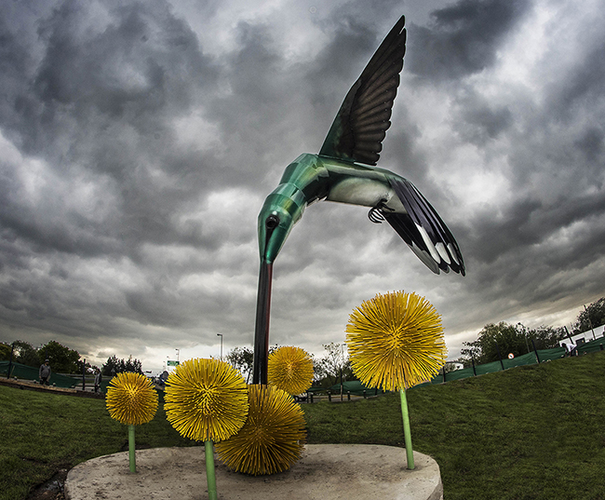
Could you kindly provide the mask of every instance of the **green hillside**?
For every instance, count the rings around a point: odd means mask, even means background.
[[[440,465],[446,500],[527,499],[593,499],[605,499],[605,352],[515,368],[502,372],[410,390],[408,396],[414,449],[433,456]],[[310,431],[309,443],[373,443],[402,446],[403,438],[398,395],[391,394],[381,398],[346,404],[322,404],[305,407]]]
[[[441,468],[446,500],[470,499],[605,499],[605,353],[599,353],[517,368],[493,374],[414,389],[408,392],[414,449],[435,457]],[[109,418],[102,401],[26,391],[0,386],[0,500],[25,499],[30,488],[50,478],[57,472],[92,457],[125,450],[127,446],[127,428]],[[403,438],[398,394],[353,402],[302,405],[307,417],[309,443],[372,443],[401,446]],[[178,436],[160,410],[151,423],[137,428],[137,445],[143,447],[179,446],[192,444]]]

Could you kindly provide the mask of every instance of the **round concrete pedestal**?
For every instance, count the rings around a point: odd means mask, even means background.
[[[438,464],[427,455],[414,452],[415,470],[407,470],[405,450],[401,448],[375,445],[306,445],[302,458],[289,471],[269,476],[249,476],[233,472],[216,460],[216,478],[218,498],[226,500],[265,500],[270,499],[305,500],[362,499],[439,500],[443,498],[443,489]],[[136,451],[137,474],[129,473],[128,452],[99,457],[80,464],[69,472],[65,485],[65,495],[68,500],[124,499],[133,500],[194,500],[208,499],[203,447],[161,448]]]

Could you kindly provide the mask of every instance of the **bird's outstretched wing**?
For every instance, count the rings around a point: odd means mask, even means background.
[[[406,48],[405,18],[402,16],[386,37],[371,59],[359,78],[348,92],[320,150],[321,155],[373,165],[377,163],[386,131],[391,125],[390,119],[394,100],[396,96],[400,80],[399,74],[403,67],[403,59]]]
[[[447,273],[450,269],[465,276],[465,267],[462,255],[456,240],[436,211],[412,183],[400,177],[390,177],[389,182],[406,210],[408,214],[390,213],[386,210],[381,211],[387,221],[410,247],[425,265],[438,275],[440,269]]]

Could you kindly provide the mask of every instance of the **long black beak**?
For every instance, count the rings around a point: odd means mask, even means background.
[[[268,362],[269,330],[273,264],[262,260],[260,266],[257,300],[253,366],[253,384],[267,384]]]

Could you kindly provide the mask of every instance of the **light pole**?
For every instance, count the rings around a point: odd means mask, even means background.
[[[180,351],[179,349],[175,349],[177,354],[177,365],[181,364],[180,363]]]
[[[216,335],[221,337],[221,342],[220,357],[221,362],[223,359],[223,334],[219,333]]]
[[[340,355],[341,353],[340,360],[340,390],[341,402],[343,399],[343,378],[344,356],[344,351],[345,345],[344,343],[340,345]]]

